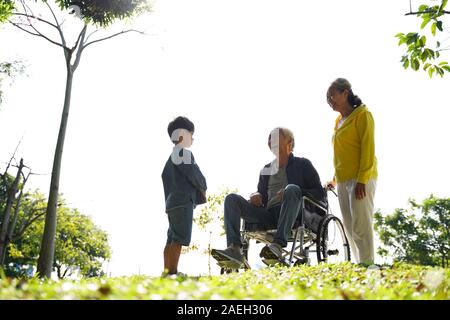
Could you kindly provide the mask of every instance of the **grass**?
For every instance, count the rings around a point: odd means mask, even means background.
[[[375,270],[347,263],[342,264],[295,267],[291,268],[283,267],[267,268],[240,273],[209,277],[190,277],[166,278],[139,276],[112,278],[54,281],[44,281],[37,279],[25,280],[4,278],[0,280],[0,299],[81,299],[117,299],[124,300],[147,299],[170,299],[175,300],[198,299],[335,299],[418,299],[449,300],[450,269],[435,268],[400,264]]]

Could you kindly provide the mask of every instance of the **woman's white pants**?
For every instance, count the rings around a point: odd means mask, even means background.
[[[373,221],[374,199],[376,184],[376,180],[372,179],[365,185],[366,196],[361,200],[356,200],[355,192],[356,180],[351,180],[337,184],[338,197],[344,225],[345,231],[349,241],[352,253],[357,263],[374,264],[374,240]]]

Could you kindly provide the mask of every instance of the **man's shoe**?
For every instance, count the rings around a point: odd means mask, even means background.
[[[283,257],[283,252],[282,248],[279,244],[275,243],[271,243],[263,247],[263,248],[260,253],[260,257],[262,258],[262,262],[269,266],[274,266],[279,265],[288,266],[288,264]]]
[[[241,250],[235,247],[231,246],[224,250],[212,249],[211,254],[218,262],[219,266],[229,268],[233,268],[238,269],[248,265],[245,258],[240,251]]]
[[[263,248],[260,253],[260,257],[267,260],[280,260],[283,258],[282,253],[282,248],[279,244],[275,243],[271,243],[263,247]]]

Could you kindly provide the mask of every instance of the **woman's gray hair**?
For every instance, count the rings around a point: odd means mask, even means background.
[[[327,92],[327,100],[329,100],[332,88],[333,89],[342,92],[346,90],[348,91],[348,101],[351,106],[355,108],[363,104],[362,100],[356,95],[353,92],[352,87],[350,83],[347,79],[342,78],[338,78],[332,82]]]

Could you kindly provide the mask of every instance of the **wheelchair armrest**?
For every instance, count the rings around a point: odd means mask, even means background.
[[[326,214],[328,211],[327,209],[328,205],[327,203],[320,201],[318,201],[309,196],[303,196],[304,203],[306,203],[307,202],[321,210]]]

